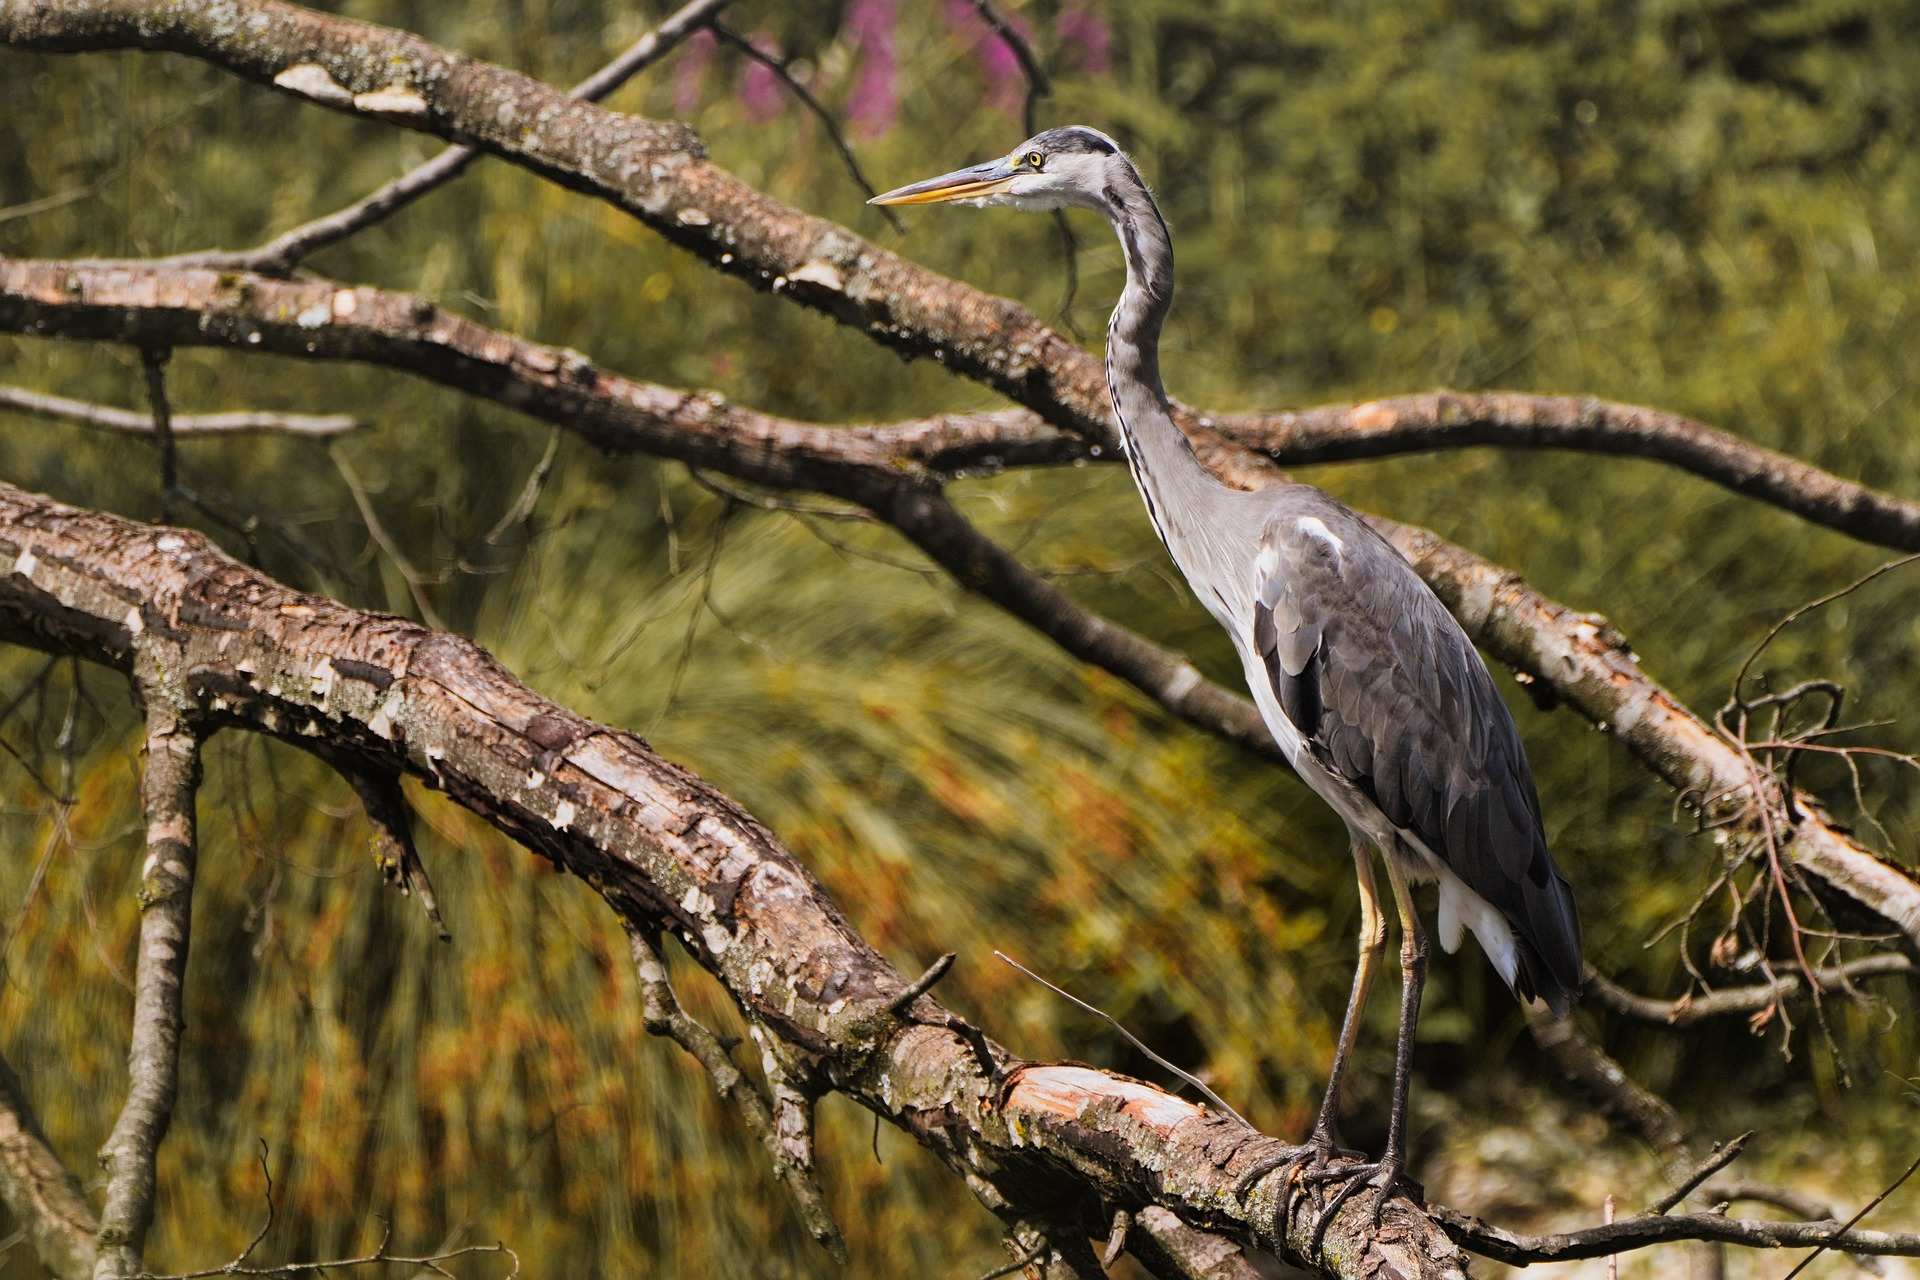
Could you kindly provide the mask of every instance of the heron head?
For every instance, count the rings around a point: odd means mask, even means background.
[[[899,188],[874,198],[870,204],[895,205],[953,202],[976,206],[1005,206],[1039,211],[1073,206],[1105,211],[1115,167],[1130,168],[1115,142],[1102,132],[1082,125],[1047,130],[1022,143],[1004,157]]]

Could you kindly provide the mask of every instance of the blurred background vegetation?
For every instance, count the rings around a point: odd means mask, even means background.
[[[266,438],[183,444],[183,478],[220,517],[191,520],[295,587],[419,616],[400,567],[372,539],[347,475],[428,586],[430,608],[560,703],[639,732],[749,805],[811,865],[862,933],[907,972],[958,950],[943,996],[1022,1053],[1155,1073],[1110,1032],[990,959],[996,946],[1105,1007],[1272,1132],[1297,1137],[1311,1119],[1349,979],[1357,908],[1338,820],[1286,775],[1182,726],[957,589],[887,535],[856,523],[739,504],[671,464],[602,458],[562,437],[532,516],[487,541],[550,446],[547,428],[390,372],[185,350],[169,366],[176,410],[353,411],[378,429],[333,444]],[[1182,276],[1165,358],[1174,394],[1213,409],[1271,408],[1452,386],[1590,394],[1677,410],[1894,492],[1919,495],[1920,8],[1823,0],[1131,0],[1010,3],[1057,78],[1040,123],[1093,122],[1132,149],[1174,227]],[[596,898],[431,794],[414,792],[453,945],[378,883],[352,794],[296,752],[231,734],[211,748],[182,1100],[163,1158],[156,1266],[213,1266],[236,1253],[261,1215],[260,1143],[282,1202],[272,1259],[349,1253],[390,1222],[404,1247],[506,1238],[536,1275],[827,1275],[754,1148],[680,1051],[645,1036],[620,932]],[[613,210],[494,163],[311,263],[331,277],[418,292],[490,324],[584,350],[609,368],[824,422],[882,420],[993,404],[986,393],[711,273]],[[0,254],[134,257],[250,244],[359,196],[436,150],[433,140],[319,111],[181,58],[134,54],[61,58],[0,55]],[[1648,463],[1473,450],[1305,474],[1354,504],[1427,525],[1620,625],[1655,677],[1707,712],[1774,619],[1888,557]],[[121,1098],[139,857],[134,720],[119,680],[16,652],[2,658],[3,733],[0,1041],[69,1164],[87,1170]],[[1889,985],[1872,1008],[1829,1002],[1835,1040],[1728,1022],[1683,1036],[1582,1015],[1602,1043],[1708,1138],[1761,1128],[1749,1169],[1857,1205],[1914,1153],[1915,998]],[[1520,1223],[1596,1217],[1601,1196],[1644,1202],[1655,1169],[1555,1084],[1487,963],[1474,951],[1435,966],[1418,1059],[1416,1156],[1431,1189]],[[1104,227],[1077,221],[1079,286],[1069,305],[1061,244],[1049,222],[1005,213],[918,215],[900,236],[863,205],[820,128],[734,52],[698,41],[612,98],[615,108],[692,120],[721,163],[754,185],[1097,340],[1123,270]],[[739,1],[728,20],[798,60],[882,187],[1002,152],[1020,138],[1018,72],[964,4],[953,0]],[[1685,990],[1676,938],[1646,944],[1705,887],[1715,855],[1635,761],[1569,713],[1543,713],[1509,687],[1597,966],[1644,993]],[[1108,465],[966,481],[964,509],[1075,595],[1238,682],[1237,663],[1154,544],[1124,470]],[[822,1113],[825,1180],[863,1275],[966,1275],[999,1263],[996,1223],[909,1142],[835,1099]],[[331,7],[568,85],[664,16],[659,0],[355,0]],[[1890,575],[1785,633],[1761,663],[1775,678],[1836,677],[1884,746],[1914,748],[1919,626],[1910,571]],[[69,501],[152,519],[158,478],[149,448],[0,411],[0,477]],[[126,349],[0,337],[0,380],[138,408],[140,359]],[[1912,865],[1920,813],[1911,771],[1867,761],[1860,815],[1837,765],[1802,771],[1869,843]],[[1394,1009],[1376,999],[1347,1136],[1378,1145]],[[728,1025],[719,989],[682,965],[688,1002]],[[0,1276],[36,1273],[15,1236]],[[1912,1226],[1915,1196],[1881,1211]]]

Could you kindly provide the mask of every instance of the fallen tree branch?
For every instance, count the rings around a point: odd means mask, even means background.
[[[273,433],[325,437],[368,429],[372,423],[349,415],[316,415],[247,411],[210,414],[172,414],[171,431],[174,436]],[[140,413],[10,386],[0,386],[0,408],[11,409],[39,416],[128,434],[153,435],[156,427],[151,413]]]
[[[627,924],[671,931],[726,987],[744,1014],[820,1080],[909,1133],[962,1176],[1001,1216],[1048,1213],[1066,1185],[1130,1211],[1158,1203],[1198,1229],[1247,1237],[1298,1260],[1310,1250],[1314,1217],[1278,1168],[1241,1194],[1238,1175],[1285,1145],[1146,1084],[1079,1066],[1021,1063],[995,1051],[990,1071],[931,995],[920,995],[902,1017],[888,1008],[911,985],[860,939],[795,858],[734,802],[625,733],[593,723],[537,696],[469,640],[284,589],[189,531],[145,526],[0,487],[0,622],[0,639],[117,668],[169,672],[168,689],[203,728],[236,727],[338,752],[416,777],[593,887]],[[1377,1232],[1365,1197],[1348,1202],[1331,1223],[1321,1272],[1365,1277],[1391,1265],[1407,1276],[1460,1276],[1460,1255],[1419,1208],[1394,1197]]]
[[[100,1226],[77,1180],[52,1149],[26,1101],[20,1082],[4,1059],[0,1061],[0,1201],[29,1241],[45,1270],[60,1280],[90,1280],[95,1268],[95,1236]]]
[[[155,1158],[170,1123],[177,1092],[180,1037],[184,1026],[183,990],[190,934],[191,898],[196,862],[195,801],[200,775],[200,729],[188,720],[179,671],[153,664],[149,653],[130,652],[131,668],[147,716],[146,757],[141,789],[148,850],[141,877],[140,922],[127,1099],[99,1157],[108,1177],[97,1239],[96,1277],[129,1277],[141,1272],[144,1243],[155,1214]],[[16,560],[14,577],[31,577],[22,571]],[[181,533],[160,535],[178,541]]]

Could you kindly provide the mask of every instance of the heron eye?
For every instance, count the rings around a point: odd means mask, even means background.
[[[1029,152],[1023,159],[1025,164],[1037,170],[1041,169],[1045,158],[1043,154],[1037,150]]]

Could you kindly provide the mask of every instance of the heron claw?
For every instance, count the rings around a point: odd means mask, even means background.
[[[1325,1164],[1302,1174],[1302,1178],[1318,1190],[1322,1185],[1337,1182],[1342,1186],[1320,1212],[1308,1252],[1309,1257],[1317,1258],[1323,1255],[1324,1237],[1333,1219],[1344,1204],[1364,1188],[1371,1187],[1375,1192],[1371,1209],[1371,1225],[1377,1231],[1381,1225],[1383,1213],[1397,1186],[1406,1188],[1417,1202],[1424,1203],[1424,1186],[1405,1173],[1403,1159],[1391,1156],[1376,1162]]]

